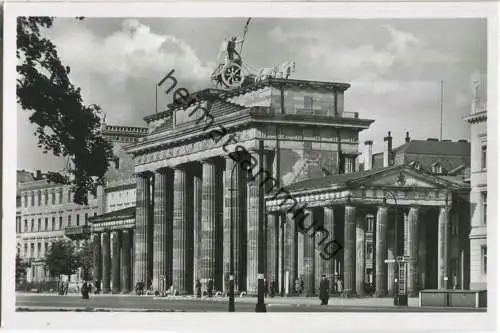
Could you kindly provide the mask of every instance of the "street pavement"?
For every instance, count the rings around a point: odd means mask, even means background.
[[[89,300],[82,299],[80,295],[71,295],[23,294],[17,293],[16,298],[16,311],[99,311],[186,312],[227,312],[228,306],[228,299],[223,297],[198,299],[190,296],[166,297],[157,298],[152,296],[122,295],[92,295]],[[265,299],[268,312],[468,312],[475,311],[484,312],[486,309],[472,309],[425,307],[418,307],[418,298],[409,298],[409,307],[399,307],[392,304],[392,298],[369,298],[347,299],[334,297],[330,299],[329,306],[320,306],[318,298],[292,297],[287,298],[276,297]],[[257,299],[253,297],[235,297],[235,308],[237,312],[254,312]]]

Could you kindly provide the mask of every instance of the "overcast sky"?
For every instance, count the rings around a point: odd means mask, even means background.
[[[391,130],[396,146],[403,142],[407,130],[413,139],[439,138],[440,100],[440,81],[444,80],[444,139],[468,139],[470,135],[462,118],[469,113],[472,96],[471,87],[473,79],[486,70],[486,20],[478,19],[359,20],[349,19],[255,19],[251,21],[242,53],[245,62],[256,67],[269,67],[292,59],[297,63],[294,78],[351,83],[352,87],[346,92],[345,107],[347,111],[359,112],[360,118],[374,119],[375,123],[360,135],[360,142],[370,139],[374,141],[374,153],[381,150],[384,136]],[[179,84],[191,92],[211,85],[207,77],[216,65],[218,51],[224,37],[242,33],[246,18],[222,19],[191,19],[151,18],[127,19],[87,18],[84,22],[60,17],[54,26],[45,33],[56,43],[63,62],[71,67],[71,78],[74,84],[81,87],[85,103],[98,103],[106,113],[108,124],[144,126],[143,117],[155,112],[155,85],[170,69],[175,69]],[[29,112],[18,110],[18,168],[23,169],[61,170],[63,163],[51,155],[45,155],[37,148],[32,126],[28,120]],[[163,94],[159,94],[159,104],[163,105],[168,101]]]

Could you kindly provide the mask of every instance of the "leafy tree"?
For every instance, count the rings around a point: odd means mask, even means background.
[[[93,249],[92,242],[85,240],[82,244],[80,248],[77,253],[78,262],[78,266],[82,268],[83,279],[86,280],[91,280],[91,271],[93,263]]]
[[[18,102],[24,110],[31,112],[30,121],[36,125],[35,135],[38,139],[38,146],[46,153],[50,151],[56,156],[65,156],[68,160],[65,172],[51,172],[48,176],[49,181],[71,185],[74,193],[74,202],[80,204],[88,204],[88,192],[96,195],[98,185],[103,185],[103,178],[113,157],[112,146],[103,137],[100,133],[102,113],[98,105],[84,105],[81,93],[81,89],[73,85],[69,80],[70,67],[64,66],[59,57],[55,45],[48,39],[42,36],[43,30],[51,27],[54,21],[54,17],[18,17],[17,22],[17,97]]]
[[[61,275],[65,275],[69,276],[75,273],[79,267],[79,261],[76,249],[72,242],[68,240],[59,240],[52,243],[46,255],[46,265],[50,273],[50,275],[55,277]]]
[[[28,263],[24,262],[24,261],[17,253],[16,258],[16,266],[15,279],[17,285],[19,283],[25,278],[26,274],[26,268],[28,267]]]

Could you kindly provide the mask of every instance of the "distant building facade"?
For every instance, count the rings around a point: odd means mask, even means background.
[[[51,277],[45,264],[45,257],[52,243],[65,238],[67,228],[87,228],[89,218],[97,214],[97,198],[90,195],[88,205],[78,205],[73,202],[73,194],[68,186],[47,182],[46,175],[39,171],[33,174],[23,170],[17,173],[18,178],[16,224],[17,251],[20,256],[28,265],[26,277],[28,282],[37,282],[50,281]],[[70,279],[75,280],[80,279],[80,274],[76,274]]]
[[[469,236],[470,244],[471,289],[487,289],[487,180],[487,109],[484,94],[486,85],[482,82],[475,82],[475,91],[470,115],[464,119],[469,124],[471,133],[471,160],[470,185],[471,189],[470,196],[470,202],[471,208],[470,223],[471,227]]]

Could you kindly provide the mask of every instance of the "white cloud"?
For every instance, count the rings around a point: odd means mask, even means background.
[[[155,33],[147,26],[134,19],[125,19],[122,25],[122,29],[106,37],[98,37],[89,30],[81,26],[77,27],[71,34],[64,34],[54,37],[56,45],[64,46],[59,49],[62,58],[72,65],[78,72],[89,71],[102,74],[110,78],[111,82],[116,84],[129,78],[154,80],[156,78],[161,79],[162,75],[173,68],[185,79],[202,81],[207,79],[212,69],[211,64],[204,64],[189,45],[180,39],[170,35],[160,35]]]

